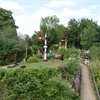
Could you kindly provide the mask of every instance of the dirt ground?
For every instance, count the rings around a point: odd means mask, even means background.
[[[85,65],[85,64],[80,63],[81,67],[81,73],[82,77],[81,82],[81,100],[97,100],[96,97],[94,89],[93,84],[92,78],[90,74],[89,68],[87,67],[90,67]]]

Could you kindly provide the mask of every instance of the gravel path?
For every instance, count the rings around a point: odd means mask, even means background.
[[[97,100],[96,97],[93,85],[93,83],[90,73],[89,68],[87,67],[90,67],[85,65],[81,63],[80,62],[81,68],[81,73],[82,77],[81,84],[81,100]]]

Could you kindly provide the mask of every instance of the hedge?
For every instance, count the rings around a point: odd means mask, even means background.
[[[64,84],[62,79],[58,77],[60,73],[59,69],[58,68],[50,67],[37,67],[35,68],[23,68],[25,69],[20,68],[4,69],[0,69],[0,99],[2,100],[6,99],[4,100],[78,100],[80,99],[77,93],[75,93],[75,92],[68,83]],[[2,88],[2,92],[1,90]]]

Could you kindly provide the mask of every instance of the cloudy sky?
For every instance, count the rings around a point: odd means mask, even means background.
[[[18,33],[23,34],[29,34],[27,35],[32,36],[34,33],[34,31],[38,31],[39,30],[39,26],[41,17],[44,17],[54,15],[58,15],[56,16],[60,19],[60,23],[65,25],[66,26],[67,26],[67,22],[71,19],[70,18],[80,19],[83,18],[87,18],[91,19],[92,18],[93,20],[98,22],[99,25],[100,23],[100,0],[0,0],[0,7],[10,10],[13,12],[13,16],[15,20],[16,25],[19,27],[18,32]]]

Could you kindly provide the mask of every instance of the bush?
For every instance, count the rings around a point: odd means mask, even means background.
[[[74,57],[78,57],[78,53],[77,48],[76,50],[73,46],[73,48],[69,48],[61,47],[57,52],[64,55],[64,58]]]
[[[33,54],[37,54],[39,49],[40,48],[36,45],[33,45],[31,49]]]
[[[62,80],[58,78],[59,73],[58,68],[47,67],[43,68],[44,67],[40,68],[32,68],[20,69],[22,68],[10,69],[2,72],[6,73],[0,76],[2,76],[0,83],[1,81],[5,83],[7,87],[7,92],[8,92],[6,96],[7,100],[79,100],[79,97],[71,87],[66,82],[66,85],[62,83]]]
[[[35,55],[32,56],[27,59],[28,64],[29,63],[32,63],[39,62],[39,58]]]
[[[59,68],[59,70],[61,73],[61,75],[63,79],[67,79],[67,80],[70,84],[72,82],[72,78],[78,74],[80,75],[80,66],[77,58],[70,58],[72,59],[68,59],[66,60],[66,64],[64,64],[64,66]]]
[[[64,47],[60,47],[62,48],[58,49],[57,53],[65,56],[63,57],[65,58],[69,58],[70,54],[68,49]]]
[[[100,92],[100,46],[92,46],[90,49],[91,57],[92,62],[93,61],[92,65],[93,63],[92,68],[96,82],[99,90],[99,94]],[[95,61],[95,62],[94,63],[94,61]]]
[[[99,92],[100,94],[100,62],[98,61],[96,61],[95,64],[92,65],[92,68],[95,79],[98,87]]]
[[[3,69],[0,69],[0,80],[5,76],[5,72],[7,72]]]
[[[70,82],[71,80],[73,77],[74,76],[75,76],[80,69],[80,66],[77,58],[72,58],[68,60],[67,61],[67,66],[65,66],[65,69],[67,73],[67,78]]]
[[[94,46],[90,48],[91,58],[93,60],[100,60],[100,47]]]
[[[47,56],[48,59],[50,59],[54,57],[54,54],[52,53],[48,53]]]
[[[4,65],[3,60],[0,59],[0,65]]]
[[[68,49],[69,51],[70,57],[74,57],[77,58],[78,56],[78,50],[76,48],[73,47]]]

